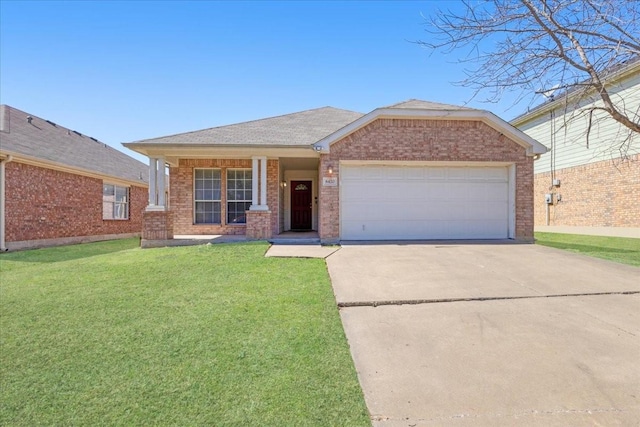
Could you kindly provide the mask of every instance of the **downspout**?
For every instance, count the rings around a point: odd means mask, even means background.
[[[13,160],[12,156],[8,154],[7,158],[0,160],[0,251],[4,252],[8,250],[5,245],[5,204],[6,184],[5,165]]]

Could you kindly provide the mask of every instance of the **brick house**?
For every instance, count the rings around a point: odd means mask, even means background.
[[[640,135],[632,133],[604,112],[595,109],[592,118],[588,112],[594,107],[602,107],[603,103],[597,93],[584,94],[573,92],[558,96],[511,121],[513,125],[551,149],[534,164],[534,215],[536,231],[616,236],[640,237]],[[605,83],[612,100],[624,110],[633,119],[638,120],[640,108],[640,59],[617,67],[606,76]],[[629,144],[629,149],[619,150],[625,144]]]
[[[4,250],[20,249],[137,236],[142,233],[142,213],[148,202],[148,166],[90,137],[6,105],[1,105],[0,110],[0,247]]]
[[[151,169],[158,172],[150,184],[151,200],[158,202],[146,208],[143,239],[161,240],[180,235],[204,235],[235,234],[260,239],[273,238],[284,232],[315,230],[323,243],[351,240],[460,239],[514,239],[531,241],[533,237],[533,161],[536,156],[547,151],[544,146],[489,112],[416,100],[412,100],[363,114],[327,107],[287,115],[123,144],[149,157]],[[168,204],[161,191],[165,174],[159,173],[165,163],[170,165],[170,199]]]

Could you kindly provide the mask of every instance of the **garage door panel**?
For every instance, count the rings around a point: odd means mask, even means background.
[[[427,168],[422,170],[424,170],[424,172],[425,178],[429,180],[445,180],[447,176],[447,168]]]
[[[372,186],[367,186],[363,185],[359,186],[354,185],[350,186],[343,186],[342,193],[342,198],[345,200],[354,201],[363,200],[369,203],[373,200],[380,197],[380,189],[376,187]]]
[[[506,238],[508,234],[508,171],[506,167],[424,167],[360,166],[341,166],[341,238],[345,240],[390,239],[475,239]]]
[[[363,224],[370,220],[377,221],[387,221],[389,217],[389,209],[371,209],[370,204],[362,203],[353,203],[342,208],[342,215],[345,219],[341,224],[346,224],[349,218],[357,218],[357,220],[351,220]]]

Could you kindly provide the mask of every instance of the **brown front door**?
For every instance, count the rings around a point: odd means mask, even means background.
[[[311,181],[291,181],[291,230],[310,230],[312,227],[312,194]]]

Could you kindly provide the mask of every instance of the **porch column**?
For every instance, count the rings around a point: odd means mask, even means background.
[[[250,208],[246,213],[246,237],[249,239],[257,239],[262,240],[271,238],[273,233],[272,220],[272,214],[267,204],[267,156],[254,156],[252,159],[252,204]]]
[[[149,192],[148,207],[154,206],[157,204],[156,191],[157,167],[157,159],[149,157]]]
[[[165,157],[161,157],[157,159],[157,171],[156,169],[157,183],[156,189],[157,195],[157,205],[164,208],[166,207],[165,197],[166,191],[166,186],[165,179],[166,175],[165,170]]]
[[[250,209],[255,209],[258,205],[258,185],[259,169],[258,165],[259,165],[257,157],[253,157],[252,160],[252,204]]]
[[[149,157],[149,204],[143,213],[142,234],[141,247],[153,247],[159,244],[164,245],[166,240],[173,239],[173,214],[168,210],[165,196],[166,188],[165,157]]]
[[[260,167],[261,171],[260,182],[260,205],[264,210],[268,210],[267,197],[267,159],[268,158],[264,157],[260,159]]]
[[[257,210],[266,211],[268,208],[266,196],[267,192],[267,158],[255,156],[252,159],[252,204],[249,210]]]

